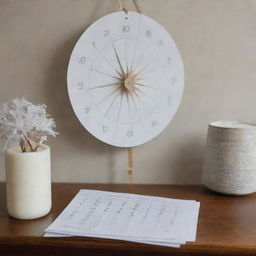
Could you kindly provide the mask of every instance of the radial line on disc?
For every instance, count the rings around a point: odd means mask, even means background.
[[[149,48],[148,45],[147,46],[144,50],[141,56],[138,58],[137,63],[135,63],[135,65],[134,69],[135,71],[141,61],[144,57]]]
[[[123,76],[122,75],[114,66],[100,51],[96,48],[95,48],[99,55],[100,54],[103,58],[115,71],[119,76]]]
[[[105,113],[104,117],[105,115],[107,117],[108,114],[112,107],[118,96],[120,96],[120,93],[118,92],[112,101],[110,105]]]
[[[137,76],[142,73],[144,72],[144,70],[148,68],[148,65],[149,67],[152,63],[153,62],[159,57],[157,56],[153,58],[145,64],[141,70],[134,74]]]
[[[122,91],[121,92],[121,97],[119,106],[118,111],[118,113],[117,120],[115,121],[119,122],[120,114],[122,106],[123,96],[124,95]]]
[[[111,83],[102,85],[94,86],[96,87],[91,87],[87,90],[92,90],[102,88],[109,87],[117,85],[118,85],[122,84],[119,82],[115,82],[117,83]]]
[[[169,94],[169,92],[156,87],[150,86],[149,85],[137,82],[135,82],[135,84],[141,86],[155,90],[157,90],[164,94],[166,93]]]
[[[130,73],[133,69],[134,61],[137,49],[138,41],[139,34],[140,30],[141,22],[141,16],[142,18],[141,14],[139,17],[139,21],[137,26],[138,28],[137,33],[136,40],[135,44],[132,58],[131,67],[129,69]]]
[[[136,87],[135,90],[136,90],[144,95],[153,101],[153,102],[158,103],[158,102],[146,93],[141,90],[140,89]]]
[[[120,78],[117,77],[107,73],[91,68],[87,68],[90,70],[98,73],[103,74],[107,76],[111,77],[120,81]]]
[[[131,98],[134,104],[137,115],[139,119],[139,121],[142,121],[142,119],[139,113],[136,102],[135,101],[132,94],[131,93]]]
[[[101,101],[96,104],[97,106],[107,99],[109,97],[119,90],[120,90],[120,87],[117,88],[109,94],[102,99],[101,100]]]
[[[155,67],[153,67],[145,72],[144,71],[144,75],[150,72],[153,72],[159,69],[160,68],[164,68],[168,66],[167,64],[165,64]]]
[[[122,66],[120,59],[115,46],[113,41],[111,37],[111,43],[115,53],[116,58],[118,62],[120,68],[123,76],[125,76],[125,73]]]

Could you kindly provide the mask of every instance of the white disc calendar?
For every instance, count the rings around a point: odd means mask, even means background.
[[[184,72],[182,60],[174,41],[167,31],[154,20],[140,13],[122,11],[109,14],[97,20],[82,34],[73,51],[70,60],[68,70],[68,90],[71,103],[75,113],[82,124],[90,133],[103,142],[120,147],[131,147],[143,144],[153,139],[163,131],[174,117],[182,98],[184,85]]]

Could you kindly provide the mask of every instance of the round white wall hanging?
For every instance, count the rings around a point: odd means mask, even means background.
[[[152,19],[140,13],[119,11],[105,16],[97,20],[82,34],[73,51],[70,60],[68,70],[68,90],[71,103],[75,113],[82,124],[90,133],[100,140],[111,145],[121,147],[132,147],[148,142],[160,134],[167,126],[174,117],[182,98],[184,85],[184,71],[181,57],[173,39],[162,26]]]

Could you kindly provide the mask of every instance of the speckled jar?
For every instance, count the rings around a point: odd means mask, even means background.
[[[231,121],[218,121],[209,124],[208,131],[207,142],[204,160],[202,181],[205,186],[210,189],[217,192],[234,195],[244,195],[256,192],[256,124]]]

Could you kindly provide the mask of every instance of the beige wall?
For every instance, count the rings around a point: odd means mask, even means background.
[[[174,120],[162,134],[151,142],[135,149],[135,183],[200,183],[202,156],[208,122],[221,119],[229,119],[253,121],[256,115],[256,8],[256,0],[138,0],[145,14],[152,17],[163,25],[173,36],[183,56],[186,78],[184,97],[180,108]],[[117,8],[117,0],[0,0],[0,104],[15,97],[24,95],[27,99],[36,103],[46,103],[49,111],[56,120],[57,129],[61,134],[56,138],[50,138],[49,144],[52,148],[52,175],[54,181],[75,182],[126,182],[127,150],[111,147],[98,141],[86,132],[74,115],[68,99],[66,85],[66,69],[72,49],[84,29],[95,20]],[[3,157],[1,159],[0,179],[5,180]]]

